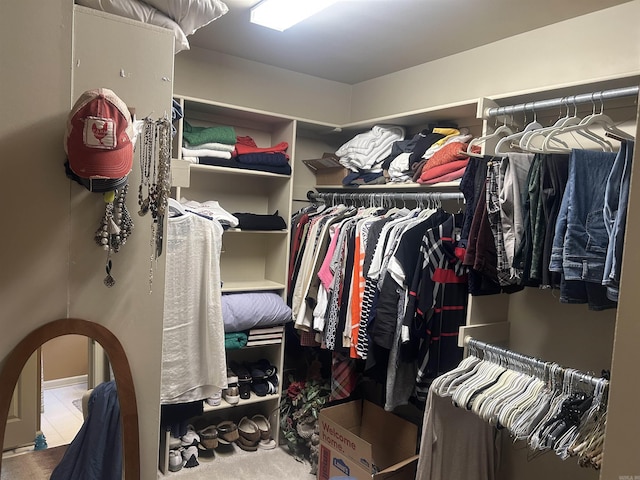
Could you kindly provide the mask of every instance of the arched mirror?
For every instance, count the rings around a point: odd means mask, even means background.
[[[81,319],[61,319],[49,323],[35,330],[25,337],[7,356],[0,372],[0,383],[6,387],[6,391],[14,391],[18,381],[21,377],[21,373],[33,370],[39,360],[39,350],[43,345],[52,346],[46,342],[60,337],[80,335],[98,343],[104,350],[105,355],[109,358],[111,369],[117,385],[117,393],[120,409],[122,432],[123,472],[126,479],[140,479],[139,440],[137,406],[132,376],[126,355],[118,339],[107,329],[101,325]],[[13,396],[3,394],[0,398],[0,421],[6,427]],[[56,453],[52,450],[46,461],[53,464],[50,469],[54,468],[64,452],[63,448],[57,452],[60,458],[56,458]],[[5,435],[8,431],[3,427],[0,436],[0,443],[4,444]],[[35,382],[33,378],[24,382]],[[0,458],[0,471],[2,471],[2,462]],[[82,404],[75,408],[82,409]],[[2,478],[6,478],[3,471]]]

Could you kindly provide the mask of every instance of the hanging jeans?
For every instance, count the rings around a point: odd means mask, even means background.
[[[559,288],[561,281],[561,274],[558,272],[551,272],[548,268],[551,257],[552,248],[555,232],[555,226],[567,181],[569,156],[564,154],[553,154],[546,156],[542,166],[541,188],[542,204],[546,226],[542,258],[542,264],[545,268],[542,271],[542,288]]]
[[[549,269],[553,271],[562,272],[565,281],[561,286],[561,301],[568,303],[584,303],[585,297],[590,309],[599,310],[614,307],[615,303],[607,300],[606,296],[594,291],[594,285],[572,285],[573,281],[588,282],[604,289],[602,285],[608,241],[603,212],[606,185],[617,153],[589,151],[585,150],[573,150],[570,155],[568,180],[557,220]]]
[[[607,297],[614,302],[618,300],[620,273],[622,262],[622,255],[626,220],[634,142],[628,141],[622,143],[607,181],[605,193],[605,201],[603,214],[609,241],[606,256],[602,284],[607,287]]]

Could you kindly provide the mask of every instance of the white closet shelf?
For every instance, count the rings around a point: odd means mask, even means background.
[[[268,280],[259,280],[257,281],[238,281],[224,282],[222,288],[222,293],[250,291],[263,291],[282,290],[286,287],[284,284]]]
[[[272,178],[277,179],[289,180],[292,176],[262,171],[217,166],[201,164],[196,164],[180,159],[172,159],[171,163],[172,177],[172,187],[184,187],[186,188],[190,186],[190,175],[191,171],[214,174],[234,176]]]
[[[240,399],[238,404],[234,405],[229,404],[223,399],[220,405],[214,406],[209,405],[205,401],[203,412],[208,412],[220,410],[227,410],[225,409],[240,407],[246,405],[259,403],[266,402],[274,400],[279,400],[280,396],[278,393],[264,396],[260,396],[256,395],[252,392],[249,399]]]

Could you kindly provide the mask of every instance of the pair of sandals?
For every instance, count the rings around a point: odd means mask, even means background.
[[[224,445],[228,445],[236,441],[239,437],[237,425],[228,419],[217,424],[210,425],[200,431],[200,437],[201,439],[200,443],[205,449],[210,450],[217,448],[220,444]]]
[[[243,417],[238,424],[239,438],[236,444],[242,449],[246,451],[257,451],[258,448],[265,449],[274,449],[277,443],[271,437],[271,428],[268,419],[262,415],[255,415],[252,417]]]

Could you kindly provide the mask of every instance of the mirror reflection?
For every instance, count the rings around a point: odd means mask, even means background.
[[[23,479],[36,480],[43,478],[48,479],[86,422],[89,411],[92,388],[114,378],[106,355],[98,343],[82,335],[64,335],[52,339],[41,346],[27,361],[14,392],[5,431],[1,479]],[[96,400],[92,399],[91,408]],[[68,457],[64,463],[70,463]]]

